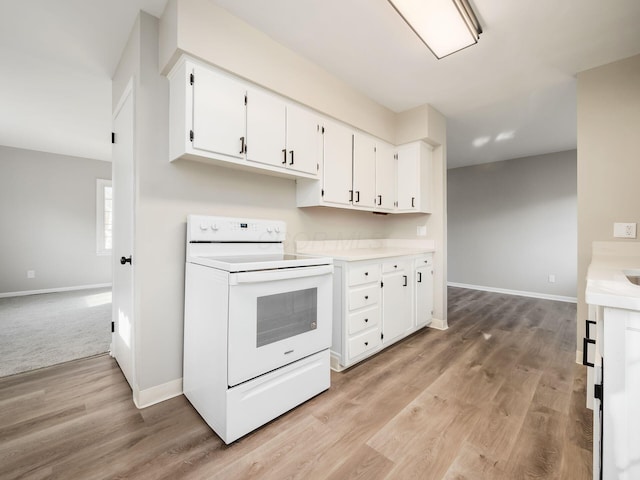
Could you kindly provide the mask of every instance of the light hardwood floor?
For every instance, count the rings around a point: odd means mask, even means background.
[[[332,373],[332,388],[228,447],[223,444],[182,396],[139,411],[134,407],[130,391],[116,364],[109,356],[101,356],[0,379],[0,478],[121,479],[397,479],[591,479],[591,412],[585,408],[585,368],[575,363],[575,304],[449,288],[449,331],[423,330],[378,355],[343,373]]]

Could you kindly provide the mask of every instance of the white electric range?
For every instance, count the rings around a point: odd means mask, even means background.
[[[226,443],[230,443],[328,388],[330,384],[329,351],[331,340],[332,306],[332,258],[285,254],[286,226],[285,222],[195,215],[189,215],[187,222],[185,289],[184,364],[184,394],[208,424]]]

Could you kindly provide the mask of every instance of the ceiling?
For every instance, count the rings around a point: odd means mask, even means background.
[[[168,0],[0,0],[0,145],[43,151],[102,160],[110,160],[111,154],[110,136],[112,103],[111,80],[139,11],[143,10],[160,17]]]
[[[477,45],[437,61],[385,0],[210,0],[338,77],[377,102],[397,112],[429,102],[448,118],[448,160],[450,168],[570,149],[576,146],[576,73],[640,53],[640,2],[636,0],[517,0],[471,0],[484,31]],[[167,0],[0,0],[0,106],[0,144],[107,160],[111,157],[108,136],[111,120],[111,78],[139,9],[160,17]]]

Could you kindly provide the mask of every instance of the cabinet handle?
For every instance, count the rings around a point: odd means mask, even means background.
[[[363,345],[368,346],[368,341],[367,341],[363,343],[365,344]]]
[[[292,150],[290,150],[290,160],[291,160],[289,164],[290,165],[294,165],[294,151]]]
[[[358,191],[356,191],[356,198],[355,202],[358,203],[359,203],[360,199],[360,192]]]
[[[365,272],[364,275],[367,276],[368,276],[368,272]]]
[[[364,321],[366,323],[368,323],[369,319],[367,318],[365,318]]]
[[[286,149],[282,149],[283,159],[282,164],[285,165],[286,165],[287,161],[286,156]]]
[[[417,272],[418,274],[418,283],[421,283],[422,281],[422,272]]]
[[[583,340],[583,357],[582,364],[589,367],[594,367],[594,363],[588,362],[588,344],[594,344],[597,342],[593,339],[589,339],[591,338],[584,337]]]
[[[367,295],[365,295],[364,299],[365,297],[365,300],[368,300],[369,296]]]
[[[350,196],[349,201],[352,202],[353,200],[353,190],[349,190],[349,194]]]
[[[381,206],[382,202],[382,195],[378,195],[378,206]]]
[[[415,197],[412,197],[411,204],[412,208],[415,208]]]
[[[394,268],[396,269],[399,267],[396,265],[394,265]]]
[[[590,331],[590,325],[596,325],[596,322],[591,320],[585,320],[585,328],[586,332],[585,335],[587,338],[591,338]]]
[[[245,137],[240,137],[241,145],[240,152],[238,153],[242,154],[245,153]]]
[[[405,287],[409,284],[407,284],[408,277],[405,275],[403,275],[404,281],[403,287],[404,285]]]

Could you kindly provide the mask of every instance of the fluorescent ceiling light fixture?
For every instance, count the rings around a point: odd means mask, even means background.
[[[467,0],[388,0],[405,21],[438,59],[442,58],[477,43],[482,30],[476,17]]]

